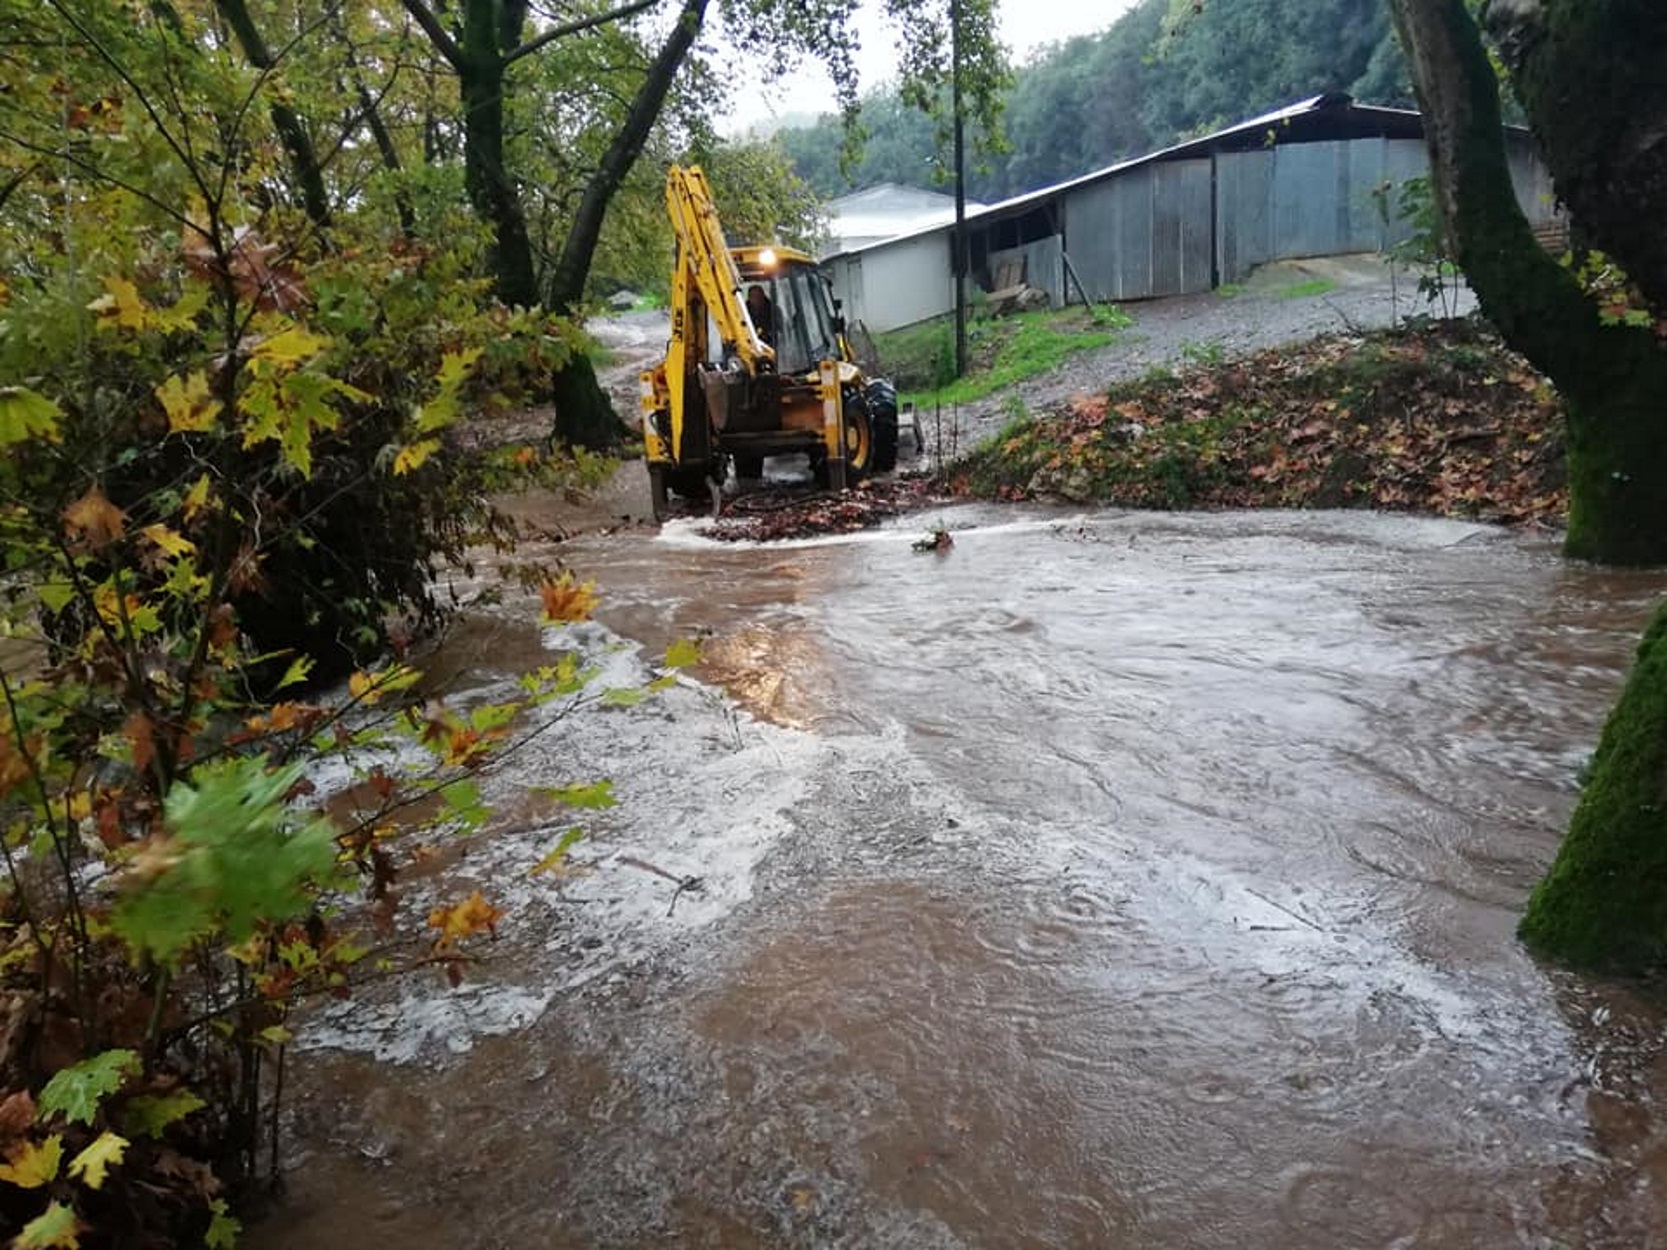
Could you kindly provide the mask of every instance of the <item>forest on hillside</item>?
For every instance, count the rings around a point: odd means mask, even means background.
[[[1345,90],[1362,102],[1410,107],[1413,93],[1382,0],[1241,0],[1202,8],[1172,0],[1141,0],[1102,32],[1051,46],[1016,71],[1006,97],[1004,149],[983,155],[968,177],[968,194],[987,201],[1023,193],[1326,91]],[[825,198],[886,181],[929,187],[944,181],[948,159],[930,118],[906,104],[897,91],[885,88],[865,96],[859,119],[867,137],[859,161],[841,168],[841,119],[830,113],[810,126],[785,129],[777,137],[800,177]]]

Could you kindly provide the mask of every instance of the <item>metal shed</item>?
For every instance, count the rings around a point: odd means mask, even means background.
[[[1374,191],[1428,173],[1421,117],[1413,111],[1358,105],[1346,94],[1332,92],[1204,136],[967,214],[971,280],[990,291],[999,274],[1019,273],[1057,306],[1083,298],[1124,301],[1204,291],[1243,278],[1257,265],[1278,260],[1377,250],[1405,237],[1411,227],[1392,212],[1386,222]],[[952,226],[941,224],[830,257],[826,263],[849,315],[878,331],[948,313],[953,307]],[[1541,227],[1558,218],[1550,182],[1526,129],[1506,128],[1507,149],[1518,197],[1530,221]]]

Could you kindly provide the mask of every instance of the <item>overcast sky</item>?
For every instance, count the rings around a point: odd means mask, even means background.
[[[998,0],[1001,35],[1015,64],[1022,64],[1036,48],[1077,35],[1102,31],[1136,0]],[[769,87],[750,83],[738,90],[730,125],[736,132],[793,114],[816,114],[834,109],[832,83],[817,63],[804,66],[786,81]],[[863,42],[858,67],[864,93],[894,76],[896,68],[894,48],[898,37],[872,4],[864,3],[859,25]]]

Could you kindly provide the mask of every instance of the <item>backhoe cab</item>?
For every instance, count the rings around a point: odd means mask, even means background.
[[[671,288],[671,335],[665,362],[643,373],[644,442],[656,517],[665,516],[668,492],[694,499],[718,499],[730,462],[740,478],[759,477],[766,456],[805,453],[819,486],[840,490],[868,475],[896,467],[897,407],[894,388],[884,380],[868,380],[854,362],[829,282],[812,257],[788,247],[728,247],[704,173],[697,167],[672,167],[668,178],[667,203],[677,245]]]

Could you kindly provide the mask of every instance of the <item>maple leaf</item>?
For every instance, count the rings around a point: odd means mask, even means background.
[[[119,277],[107,277],[102,281],[107,293],[88,304],[88,309],[98,314],[101,324],[113,324],[119,328],[143,330],[147,323],[149,309],[133,282]]]
[[[83,538],[94,551],[122,536],[125,526],[125,513],[107,498],[100,487],[95,484],[81,498],[64,509],[63,518],[71,536]]]
[[[71,1177],[82,1179],[89,1188],[96,1190],[102,1188],[108,1169],[121,1163],[129,1143],[127,1139],[106,1130],[71,1161],[68,1171]]]
[[[206,374],[200,369],[183,380],[176,374],[155,388],[155,395],[164,408],[171,433],[199,432],[211,429],[223,406],[210,392]]]
[[[80,1244],[78,1235],[83,1226],[72,1208],[54,1200],[42,1214],[26,1224],[10,1244],[13,1250],[75,1250]]]
[[[71,1122],[91,1123],[103,1098],[119,1089],[128,1076],[138,1071],[139,1059],[135,1052],[125,1049],[112,1049],[56,1073],[42,1090],[39,1099],[39,1109],[42,1117],[61,1113]]]
[[[61,412],[53,401],[27,388],[9,386],[0,388],[0,447],[39,437],[56,442],[59,437],[58,422]]]
[[[441,445],[437,439],[424,439],[415,443],[402,447],[395,456],[392,469],[394,476],[401,476],[420,467]]]
[[[594,582],[580,583],[568,572],[558,581],[546,581],[539,588],[544,610],[543,617],[544,623],[578,622],[587,621],[600,600],[594,592]]]
[[[485,932],[495,937],[495,926],[505,913],[485,900],[480,891],[476,890],[460,904],[432,909],[427,924],[441,932],[435,943],[437,949],[446,949],[462,939]]]
[[[61,1134],[53,1134],[41,1142],[25,1141],[8,1153],[6,1164],[0,1166],[0,1180],[27,1189],[40,1188],[58,1177],[63,1151]]]
[[[193,554],[196,550],[195,544],[160,522],[142,527],[138,532],[168,556],[177,557]]]
[[[211,481],[205,472],[197,480],[185,497],[182,503],[182,509],[187,524],[193,523],[202,515],[213,507],[215,502],[211,493]]]

